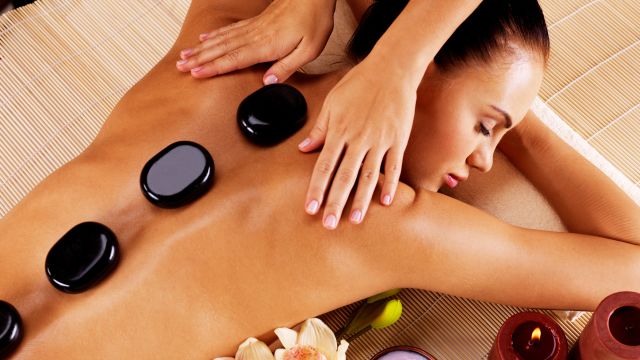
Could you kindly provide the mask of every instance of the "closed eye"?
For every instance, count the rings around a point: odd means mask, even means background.
[[[480,131],[484,136],[489,137],[491,136],[491,132],[481,121],[480,126]]]

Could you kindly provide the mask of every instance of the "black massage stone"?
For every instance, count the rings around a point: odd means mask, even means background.
[[[274,145],[284,140],[294,134],[305,124],[307,116],[307,105],[304,96],[292,86],[284,84],[271,84],[263,87],[246,97],[239,106],[237,114],[237,122],[244,136],[256,144],[265,146]]]
[[[50,250],[46,259],[45,268],[49,281],[59,290],[69,293],[80,293],[92,287],[113,271],[119,260],[119,250],[116,236],[107,226],[94,222],[85,222],[75,226],[64,235]]]
[[[16,309],[10,304],[4,301],[0,300],[0,359],[3,359],[9,355],[16,347],[19,343],[22,337],[22,324],[21,319]]]
[[[157,206],[165,208],[176,208],[188,204],[203,195],[211,188],[215,171],[214,161],[208,151],[199,144],[188,141],[180,141],[170,145],[161,151],[146,163],[141,173],[140,182],[142,192],[149,201]]]

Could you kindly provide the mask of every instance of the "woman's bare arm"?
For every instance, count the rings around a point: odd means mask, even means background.
[[[414,211],[405,217],[407,222],[400,230],[408,240],[399,258],[393,258],[394,263],[406,266],[403,286],[420,287],[456,295],[496,302],[535,307],[591,310],[608,294],[622,290],[640,291],[640,212],[637,205],[608,178],[543,125],[533,114],[529,113],[523,123],[509,133],[501,144],[502,150],[548,199],[557,210],[571,233],[562,233],[526,229],[507,224],[480,210],[437,193],[419,192],[414,203]]]
[[[422,191],[417,194],[412,210],[402,216],[402,225],[396,228],[396,238],[404,239],[394,252],[386,253],[400,279],[398,286],[422,288],[460,296],[499,303],[537,308],[593,310],[604,297],[614,292],[626,290],[640,291],[640,246],[601,237],[581,234],[541,231],[512,226],[478,209],[438,193]]]
[[[640,208],[604,174],[557,136],[548,128],[530,111],[520,125],[506,135],[500,146],[502,151],[509,159],[545,196],[557,212],[568,230],[572,232],[600,236],[640,245]]]
[[[397,18],[380,38],[367,58],[375,58],[379,64],[385,64],[382,68],[387,72],[395,73],[394,76],[403,77],[406,72],[411,75],[413,89],[417,88],[428,66],[443,45],[456,29],[480,4],[481,0],[465,0],[447,1],[421,0],[419,1],[409,1],[405,8]]]

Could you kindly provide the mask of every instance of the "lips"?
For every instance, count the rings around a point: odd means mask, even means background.
[[[450,173],[445,176],[445,182],[449,187],[453,189],[454,188],[461,182],[467,179],[465,178],[467,177],[461,177]]]
[[[454,188],[458,185],[459,181],[451,174],[447,174],[445,177],[445,182],[447,185],[448,186],[453,189]]]

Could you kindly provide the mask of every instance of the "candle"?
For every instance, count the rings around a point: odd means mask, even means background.
[[[523,312],[514,315],[507,319],[500,329],[489,355],[489,360],[513,360],[517,359],[528,360],[563,360],[567,358],[567,344],[565,335],[561,328],[549,317],[543,314],[535,312]]]
[[[608,296],[599,304],[581,335],[579,340],[571,352],[571,358],[576,359],[589,360],[593,359],[602,360],[617,360],[640,359],[640,294],[632,292],[620,292]]]
[[[419,348],[410,346],[393,346],[395,347],[388,348],[377,353],[371,360],[435,360],[437,359],[425,351]]]

